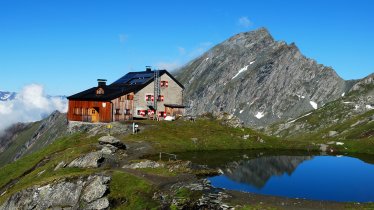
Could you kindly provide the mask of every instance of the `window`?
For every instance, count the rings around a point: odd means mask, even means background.
[[[104,93],[104,89],[103,88],[99,88],[96,90],[96,94],[99,95],[103,95]]]
[[[125,115],[131,115],[130,109],[126,109],[125,110],[124,109]]]
[[[154,96],[152,95],[146,95],[146,101],[154,101]]]
[[[120,109],[116,109],[115,113],[116,115],[120,115],[121,113],[120,114]]]
[[[163,87],[168,87],[168,81],[161,81],[161,82],[160,86]]]
[[[86,115],[84,116],[88,115],[88,109],[87,108],[83,108],[82,111],[82,115]]]
[[[93,108],[91,114],[94,114],[92,115],[96,114],[95,108],[94,110]]]
[[[146,111],[147,110],[138,110],[137,113],[138,115],[145,116],[147,114]]]
[[[148,110],[148,115],[154,115],[155,111],[153,110]]]
[[[134,95],[127,95],[127,100],[133,100],[134,99]]]
[[[162,111],[158,112],[158,117],[166,117],[166,112]]]
[[[73,112],[75,116],[76,115],[82,115],[82,108],[74,108]]]
[[[163,95],[159,95],[157,99],[157,101],[164,101],[164,96]]]

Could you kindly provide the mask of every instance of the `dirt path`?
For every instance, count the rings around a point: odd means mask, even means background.
[[[126,168],[126,169],[121,168],[120,170],[138,177],[144,179],[158,187],[160,190],[165,189],[176,183],[180,182],[195,181],[198,179],[194,176],[196,175],[188,174],[182,174],[175,176],[171,176],[165,177],[167,176],[162,176],[146,173],[139,170]]]

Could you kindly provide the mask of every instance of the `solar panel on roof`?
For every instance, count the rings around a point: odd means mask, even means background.
[[[134,74],[133,78],[140,78],[147,77],[148,78],[153,77],[153,73],[139,73],[135,75]]]
[[[133,79],[129,82],[132,84],[142,84],[146,83],[149,79],[150,78],[144,78],[140,79]]]
[[[121,84],[126,83],[133,78],[134,74],[130,73],[127,74],[116,81],[114,83],[116,84],[121,83],[123,83]]]
[[[143,72],[145,73],[133,72],[134,73],[129,73],[119,79],[112,84],[119,84],[134,83],[134,81],[132,80],[139,79],[143,79],[146,81],[136,81],[137,84],[142,83],[144,83],[149,80],[148,79],[152,78],[154,74],[153,73]]]

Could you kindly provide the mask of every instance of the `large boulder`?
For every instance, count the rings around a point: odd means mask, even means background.
[[[85,155],[79,157],[73,160],[68,166],[69,167],[88,168],[95,168],[99,167],[104,160],[103,153],[100,151],[95,151],[97,152],[92,152]]]
[[[107,189],[107,185],[110,180],[110,177],[99,175],[95,175],[87,177],[79,177],[75,179],[68,179],[61,180],[41,186],[35,186],[25,189],[14,194],[7,199],[0,208],[1,209],[68,209],[105,209],[109,207],[109,202],[105,195]]]
[[[110,177],[98,176],[91,177],[91,175],[88,179],[89,182],[83,192],[82,198],[84,201],[89,203],[102,197],[103,197],[106,192],[107,192],[108,188],[106,184],[110,181]]]
[[[98,139],[99,143],[103,145],[108,144],[116,147],[120,149],[126,149],[126,145],[123,143],[118,139],[112,136],[104,136]]]

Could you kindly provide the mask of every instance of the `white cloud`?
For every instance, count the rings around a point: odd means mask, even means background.
[[[119,34],[119,39],[120,43],[125,43],[127,41],[128,37],[126,34]]]
[[[247,28],[253,25],[253,22],[249,20],[249,18],[244,16],[242,18],[241,16],[238,20],[238,25],[243,27],[246,28]]]
[[[11,125],[18,122],[31,122],[40,120],[47,115],[56,110],[63,112],[67,112],[67,100],[59,97],[49,97],[45,94],[42,85],[32,84],[24,87],[14,100],[0,102],[0,133],[5,129]]]

